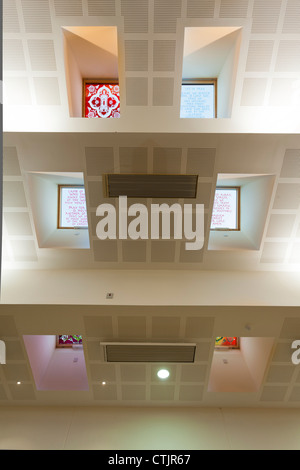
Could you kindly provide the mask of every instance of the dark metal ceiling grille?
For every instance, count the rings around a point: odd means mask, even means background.
[[[109,174],[103,175],[104,185],[105,197],[115,197],[124,196],[138,198],[196,198],[198,175],[165,175],[141,174],[137,175],[119,174]]]
[[[150,344],[118,343],[104,344],[105,352],[105,358],[107,362],[165,362],[188,363],[194,362],[196,348],[195,344]]]

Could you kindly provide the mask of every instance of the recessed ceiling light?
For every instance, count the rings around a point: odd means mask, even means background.
[[[161,369],[157,372],[157,376],[161,379],[165,379],[169,377],[169,371],[165,369]]]
[[[106,382],[104,381],[102,381],[102,385],[106,385]]]
[[[18,380],[17,385],[20,385],[22,383],[19,381]]]

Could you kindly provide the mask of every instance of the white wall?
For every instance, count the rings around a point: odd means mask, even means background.
[[[242,450],[246,449],[273,450],[300,450],[299,409],[256,409],[178,408],[97,408],[21,407],[0,407],[0,449],[51,450],[184,450]]]
[[[223,271],[219,272],[213,271],[131,270],[78,270],[33,270],[29,271],[13,270],[6,270],[2,271],[1,288],[1,304],[33,304],[110,305],[245,305],[300,306],[300,292],[299,287],[300,273]],[[115,297],[111,300],[107,300],[105,295],[109,292],[113,292]]]

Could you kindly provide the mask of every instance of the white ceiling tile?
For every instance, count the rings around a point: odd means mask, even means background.
[[[263,263],[282,263],[284,262],[288,247],[288,243],[282,242],[265,242],[263,246],[260,262]]]
[[[88,4],[88,15],[91,16],[114,16],[116,11],[115,4],[115,0],[87,0]]]
[[[251,33],[276,33],[278,23],[280,14],[281,0],[276,0],[272,1],[272,7],[270,10],[270,2],[267,0],[255,0],[253,8],[253,14],[252,28]]]
[[[55,77],[34,77],[34,84],[37,103],[38,105],[57,106],[61,104],[59,86],[58,79]]]
[[[23,181],[3,181],[3,207],[26,207],[27,205],[24,188]]]
[[[56,64],[56,60],[55,53],[54,44],[52,40],[40,39],[28,39],[27,42],[32,71],[54,71],[57,69]]]
[[[174,40],[154,40],[153,47],[153,71],[156,72],[169,71],[174,71],[175,67],[175,63],[176,41]]]
[[[181,18],[181,6],[182,0],[154,0],[154,33],[175,33],[177,25],[177,18]]]
[[[36,0],[21,0],[24,21],[25,29],[26,33],[52,33],[52,24],[49,5],[49,0],[39,0],[37,3]]]
[[[148,103],[148,78],[144,77],[126,77],[126,102],[127,106],[146,106]]]
[[[281,386],[270,386],[266,385],[263,389],[263,391],[260,398],[260,401],[266,401],[273,402],[277,401],[282,402],[284,399],[286,395],[287,391],[287,387]]]
[[[21,176],[21,174],[16,147],[3,147],[3,175],[6,176]]]
[[[215,0],[204,0],[200,2],[197,0],[187,0],[187,17],[190,18],[213,18],[214,14],[215,6]]]
[[[3,67],[5,71],[26,71],[26,65],[24,52],[23,43],[21,39],[4,39],[3,44]]]
[[[17,8],[16,4],[16,0],[4,0],[3,5],[3,33],[18,33],[20,32],[20,28]]]
[[[135,0],[121,0],[121,15],[124,16],[124,33],[148,33],[148,0],[140,0],[138,9]]]
[[[294,226],[296,216],[292,214],[272,214],[270,218],[266,235],[268,237],[290,237]]]
[[[300,183],[279,183],[277,189],[275,196],[273,207],[275,209],[298,209],[300,202]]]
[[[250,40],[249,42],[248,57],[247,55],[246,72],[267,72],[270,68],[272,57],[273,50],[274,46],[274,41],[270,40]]]
[[[117,241],[115,240],[94,240],[93,244],[93,248],[94,260],[97,262],[114,262],[118,261]]]
[[[195,384],[191,385],[181,385],[179,391],[179,401],[201,401],[202,399],[203,391],[204,387],[200,385],[196,385]]]
[[[33,235],[30,218],[28,213],[24,212],[8,212],[4,214],[4,218],[5,224],[7,231],[8,236],[31,236]]]
[[[242,0],[237,3],[235,0],[221,0],[220,11],[220,18],[246,18],[247,16],[248,4],[248,0]]]
[[[138,71],[148,71],[148,40],[124,40],[125,52],[125,72]]]
[[[60,0],[54,0],[55,15],[58,16],[82,16],[83,12],[82,7],[82,0],[68,0],[68,2],[63,2]]]
[[[172,106],[173,104],[174,83],[174,79],[170,77],[153,77],[153,106]]]
[[[127,401],[131,400],[132,401],[136,401],[145,400],[146,398],[146,388],[144,385],[140,385],[134,384],[136,385],[124,384],[126,385],[122,385],[122,399]]]
[[[284,20],[282,32],[286,34],[294,34],[292,33],[298,34],[300,29],[300,15],[299,0],[288,0],[287,2]]]
[[[241,101],[241,106],[262,106],[264,99],[266,90],[267,82],[267,78],[245,78],[243,84],[242,94]]]
[[[283,163],[280,174],[280,177],[285,178],[300,178],[300,149],[287,149],[285,153]]]

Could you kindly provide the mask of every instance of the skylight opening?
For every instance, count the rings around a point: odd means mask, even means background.
[[[181,91],[180,118],[204,118],[209,119],[217,117],[217,82],[216,78],[211,80],[189,80],[183,81]]]
[[[104,81],[100,80],[83,80],[83,95],[84,99],[83,108],[83,117],[88,118],[120,118],[120,102],[119,83],[115,80],[108,80]]]
[[[87,211],[86,206],[85,190],[83,185],[58,185],[58,229],[88,229]]]
[[[210,230],[239,231],[240,229],[240,187],[217,187],[215,192],[214,203],[211,222]]]

